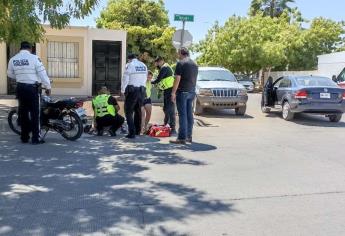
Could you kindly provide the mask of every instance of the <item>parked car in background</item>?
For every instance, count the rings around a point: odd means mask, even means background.
[[[325,77],[307,76],[296,77],[294,76],[284,76],[272,83],[272,81],[267,81],[262,95],[261,108],[264,113],[269,113],[271,109],[277,106],[280,106],[282,110],[282,117],[286,120],[293,120],[295,113],[312,113],[325,115],[332,122],[338,122],[340,121],[345,110],[345,90],[341,88],[334,82],[330,79]]]
[[[235,109],[236,115],[245,115],[246,109],[246,105],[248,98],[247,92],[244,86],[239,83],[238,82],[233,74],[228,70],[223,68],[217,67],[199,67],[199,72],[197,82],[196,92],[197,94],[194,105],[194,111],[196,115],[202,114],[205,108],[218,109]]]
[[[246,75],[242,75],[236,74],[235,76],[238,82],[244,86],[248,92],[253,92],[255,88],[255,83],[254,83],[252,78]]]

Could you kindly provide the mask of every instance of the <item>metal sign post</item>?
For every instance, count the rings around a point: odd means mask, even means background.
[[[182,21],[183,23],[183,25],[182,30],[180,43],[181,47],[182,47],[184,40],[185,26],[186,21]]]
[[[177,21],[182,21],[183,25],[181,34],[180,43],[180,48],[182,47],[184,43],[185,29],[185,25],[187,21],[190,22],[194,22],[194,15],[187,15],[175,14],[174,16],[174,20]]]

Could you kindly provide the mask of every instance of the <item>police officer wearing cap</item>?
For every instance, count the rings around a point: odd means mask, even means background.
[[[19,113],[21,129],[21,141],[24,143],[28,143],[30,138],[29,134],[32,130],[32,136],[31,138],[32,144],[39,144],[44,142],[40,138],[40,91],[39,84],[42,84],[46,89],[46,94],[50,95],[51,84],[45,69],[42,63],[38,57],[32,53],[32,47],[30,43],[26,42],[22,42],[21,45],[20,52],[9,60],[7,74],[11,79],[15,79],[17,83],[17,93],[19,108],[18,114]]]
[[[135,54],[129,54],[128,59],[128,64],[126,65],[126,69],[124,73],[122,82],[121,87],[121,93],[125,95],[125,102],[124,106],[125,110],[125,114],[128,126],[128,135],[125,137],[131,139],[135,138],[135,135],[139,135],[141,131],[141,125],[142,119],[141,108],[145,97],[147,76],[148,72],[147,67],[145,64],[138,60]]]

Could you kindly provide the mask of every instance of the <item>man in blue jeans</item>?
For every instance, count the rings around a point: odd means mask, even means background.
[[[177,144],[185,144],[188,142],[192,143],[192,135],[194,119],[193,114],[193,109],[192,105],[195,97],[195,91],[198,72],[198,67],[196,63],[189,57],[189,52],[187,48],[182,47],[178,52],[179,61],[176,66],[175,75],[175,79],[171,97],[173,102],[176,102],[179,118],[179,127],[178,136],[176,140],[171,140],[170,143]]]

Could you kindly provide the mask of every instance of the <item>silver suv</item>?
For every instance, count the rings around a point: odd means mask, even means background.
[[[247,92],[244,86],[239,83],[238,82],[233,74],[228,70],[223,68],[217,67],[199,67],[199,71],[198,76],[196,90],[197,95],[194,106],[194,113],[198,115],[202,114],[205,108],[218,109],[235,109],[236,115],[245,115],[246,109],[246,105],[248,98]]]

